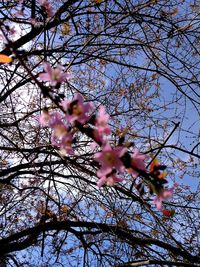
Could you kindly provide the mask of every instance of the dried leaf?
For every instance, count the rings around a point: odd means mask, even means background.
[[[3,64],[12,62],[12,58],[9,57],[9,56],[2,54],[0,54],[0,63],[4,63]]]

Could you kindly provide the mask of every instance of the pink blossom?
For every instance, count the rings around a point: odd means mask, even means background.
[[[63,137],[61,140],[60,147],[61,151],[66,152],[68,154],[74,154],[72,147],[73,141],[73,137],[72,133],[68,132],[69,133],[64,136]]]
[[[104,146],[108,141],[108,140],[105,135],[104,135],[101,133],[96,129],[94,129],[93,132],[94,141],[91,146],[92,150],[93,148],[94,150],[97,145],[98,144],[102,146]]]
[[[53,130],[54,128],[54,133],[52,133],[56,136],[54,137],[60,138],[60,139],[64,137],[68,131],[68,128],[61,122],[58,124],[54,125]]]
[[[170,198],[171,196],[172,198],[174,188],[166,189],[164,187],[164,190],[163,188],[155,198],[153,202],[156,206],[158,210],[161,210],[162,206],[162,201],[164,201]]]
[[[99,113],[95,121],[95,125],[96,127],[93,132],[95,142],[92,144],[92,148],[95,148],[97,144],[96,143],[96,142],[100,144],[101,142],[101,145],[105,144],[105,142],[107,142],[105,138],[105,135],[109,135],[111,132],[111,130],[107,123],[108,123],[109,117],[109,115],[105,113],[105,108],[104,106],[100,106],[99,111]]]
[[[87,114],[87,113],[93,109],[93,104],[91,103],[84,103],[84,99],[82,95],[78,93],[78,94],[75,95],[75,98],[71,101],[70,101],[66,99],[61,102],[63,103],[61,103],[64,110],[67,111],[67,115],[66,116],[67,120],[71,123],[73,123],[76,121],[77,121],[82,124],[86,123],[87,122],[89,118]]]
[[[60,113],[56,112],[55,112],[51,114],[49,122],[49,128],[50,126],[53,130],[53,133],[54,139],[56,138],[60,140],[64,138],[65,140],[66,135],[69,135],[69,129],[68,125],[66,125],[63,121],[61,116]]]
[[[61,134],[59,136],[58,133],[54,132],[52,136],[51,141],[54,146],[58,147],[63,154],[73,154],[72,143],[73,145],[73,136],[71,132],[66,129],[62,128]]]
[[[62,124],[62,117],[60,113],[58,112],[52,112],[48,115],[50,116],[49,119],[49,127],[53,129],[54,128],[58,125]]]
[[[41,6],[43,6],[46,12],[48,17],[52,17],[54,14],[51,4],[47,1],[49,0],[41,0],[39,1]]]
[[[111,133],[111,130],[109,126],[108,125],[109,115],[106,113],[105,108],[104,106],[100,106],[99,109],[99,113],[97,119],[96,117],[96,121],[95,125],[97,128],[97,132],[98,130],[99,134],[103,134],[108,135]]]
[[[101,168],[100,169],[97,173],[98,177],[100,177],[104,176],[112,172],[113,168],[114,168],[120,172],[123,172],[124,170],[124,166],[120,158],[121,157],[123,156],[127,149],[123,147],[120,146],[113,148],[112,149],[109,143],[106,143],[101,152],[95,154],[94,159],[100,163],[101,164]]]
[[[103,146],[104,141],[105,142],[103,137],[105,137],[103,135],[99,133],[97,129],[94,129],[93,132],[94,140],[96,140],[92,143],[91,148],[94,149],[97,145],[97,143],[101,143]]]
[[[42,124],[40,125],[44,127],[48,125],[49,119],[50,117],[48,112],[47,111],[43,111],[41,115],[39,117],[39,123]]]
[[[128,169],[129,173],[131,173],[135,179],[136,178],[137,178],[139,174],[138,170],[145,171],[146,171],[146,166],[145,168],[144,160],[149,158],[150,157],[144,154],[140,153],[138,149],[136,149],[133,154],[131,160],[131,168]]]
[[[49,113],[47,111],[43,111],[43,112],[39,118],[39,121],[42,126],[48,126],[53,130],[51,138],[51,143],[55,146],[59,148],[64,154],[73,154],[72,146],[73,140],[73,136],[72,132],[70,132],[68,125],[66,125],[65,121],[64,123],[61,115],[59,112],[55,112]]]
[[[40,73],[39,76],[40,80],[46,82],[50,82],[51,86],[56,86],[58,82],[59,83],[69,80],[71,77],[72,76],[68,73],[63,72],[63,67],[61,65],[57,65],[57,67],[56,68],[52,68],[49,63],[48,64],[47,62],[43,64],[45,72],[44,73]]]
[[[113,186],[117,183],[123,181],[123,179],[119,177],[118,178],[115,174],[111,174],[113,175],[109,175],[107,178],[107,176],[103,176],[98,180],[97,185],[99,188],[103,186],[105,183],[108,186]]]
[[[58,147],[62,152],[70,154],[73,154],[72,147],[73,139],[73,135],[71,131],[70,133],[69,127],[63,122],[61,117],[59,113],[56,112],[52,114],[49,125],[53,130],[51,141],[53,145]]]
[[[49,113],[48,111],[44,110],[40,116],[38,118],[39,122],[43,127],[48,126],[53,129],[55,127],[58,125],[62,124],[62,118],[60,113],[58,112],[53,112]]]

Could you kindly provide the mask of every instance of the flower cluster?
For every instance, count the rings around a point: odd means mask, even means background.
[[[43,111],[43,112],[39,118],[39,120],[40,124],[44,127],[48,127],[52,129],[52,133],[51,140],[52,144],[60,149],[63,154],[73,154],[72,146],[73,142],[73,132],[72,132],[70,127],[67,123],[65,119],[61,117],[61,114],[57,112],[48,113],[47,111]]]
[[[117,171],[121,173],[124,171],[124,166],[122,160],[120,159],[124,154],[126,152],[126,148],[125,148],[118,146],[114,148],[111,148],[110,144],[106,143],[103,147],[101,152],[95,154],[94,159],[100,163],[101,167],[97,173],[97,176],[100,178],[97,184],[100,187],[105,184],[113,186],[116,182],[117,182],[124,180],[116,176]]]
[[[135,180],[139,175],[143,177],[152,194],[157,194],[153,202],[160,211],[162,208],[162,202],[169,199],[173,194],[174,188],[165,188],[164,186],[167,182],[165,178],[167,174],[164,170],[166,166],[160,164],[156,158],[150,165],[149,172],[145,164],[145,160],[149,159],[149,156],[140,152],[139,150],[135,149],[132,154],[129,152],[127,147],[120,140],[118,146],[112,146],[109,141],[108,137],[111,133],[111,129],[108,124],[109,116],[106,112],[105,107],[101,105],[98,110],[96,116],[94,113],[94,107],[93,103],[84,101],[84,97],[79,93],[77,93],[72,100],[66,99],[66,98],[60,102],[60,107],[65,113],[63,117],[57,112],[48,113],[47,110],[43,112],[39,119],[41,125],[50,127],[52,130],[52,135],[51,140],[53,145],[59,148],[63,152],[69,154],[74,154],[72,147],[74,139],[74,133],[78,130],[90,137],[96,144],[100,146],[100,151],[94,154],[94,160],[100,165],[97,173],[98,179],[97,186],[102,187],[103,185],[112,186],[119,182],[123,181],[125,172],[130,173]],[[61,65],[54,69],[52,69],[48,63],[45,63],[44,68],[46,72],[39,75],[40,79],[44,81],[49,81],[52,86],[65,81],[69,78],[68,74],[63,72]],[[142,183],[139,183],[138,189],[142,184],[142,191],[144,195],[144,187]]]
[[[39,74],[39,76],[40,80],[45,82],[49,82],[51,86],[55,87],[57,85],[63,82],[67,81],[71,78],[71,74],[67,72],[63,72],[63,67],[61,65],[57,65],[57,67],[56,68],[52,68],[49,63],[45,62],[43,65],[44,69],[45,72]]]
[[[140,170],[141,171],[146,171],[144,160],[148,157],[137,150],[136,149],[132,155],[128,154],[127,148],[121,145],[114,148],[112,148],[108,141],[107,143],[103,145],[102,150],[101,152],[95,154],[94,159],[100,163],[101,167],[97,173],[97,175],[100,179],[98,183],[99,187],[105,184],[108,185],[113,185],[118,182],[120,182],[123,180],[122,178],[117,176],[117,174],[121,174],[125,172],[127,169],[128,173],[131,173],[134,179],[135,178],[139,175]]]
[[[93,107],[93,104],[91,103],[84,104],[84,99],[82,95],[78,93],[78,95],[77,93],[72,101],[67,100],[69,99],[64,99],[61,104],[63,108],[66,112],[67,113],[66,118],[69,122],[73,124],[76,121],[82,124],[84,124],[89,120],[88,113],[88,112],[92,111]]]

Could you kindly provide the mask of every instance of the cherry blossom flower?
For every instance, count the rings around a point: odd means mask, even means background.
[[[58,112],[50,112],[50,113],[46,110],[44,110],[41,115],[40,115],[38,119],[40,124],[41,124],[41,126],[45,127],[47,126],[53,129],[54,128],[58,125],[62,124],[62,118],[60,113]]]
[[[52,136],[51,141],[53,145],[59,148],[62,154],[72,154],[74,153],[72,148],[73,140],[73,134],[67,129],[66,128],[64,132],[64,128],[61,129],[63,130],[59,136],[58,133],[54,132]]]
[[[94,141],[91,145],[91,148],[94,149],[95,149],[95,148],[97,145],[97,143],[102,145],[105,144],[106,140],[105,140],[103,135],[99,133],[97,129],[94,129],[93,132]]]
[[[94,138],[95,141],[93,142],[91,147],[94,149],[96,147],[97,143],[103,145],[107,142],[105,136],[110,134],[111,132],[111,130],[108,124],[107,124],[109,119],[109,115],[105,113],[105,108],[104,106],[100,106],[99,109],[99,113],[96,119],[95,120],[95,127],[96,127],[93,132]]]
[[[44,127],[47,126],[49,121],[50,117],[49,113],[47,111],[43,111],[41,115],[39,117],[39,123],[42,124],[40,125]]]
[[[58,125],[62,124],[63,123],[62,121],[62,117],[60,113],[61,112],[53,112],[49,114],[50,118],[49,119],[49,127],[53,129]]]
[[[161,210],[162,206],[162,202],[170,198],[171,197],[172,197],[174,189],[174,186],[173,188],[167,189],[165,188],[161,190],[155,198],[153,202],[156,206],[158,210]]]
[[[68,126],[63,122],[61,117],[59,113],[54,113],[51,117],[50,125],[53,130],[52,136],[51,139],[52,144],[60,149],[63,154],[73,154],[72,146],[73,142],[73,135]]]
[[[84,103],[84,99],[82,95],[78,93],[78,94],[75,95],[75,98],[71,101],[67,100],[69,99],[64,99],[61,104],[64,110],[67,111],[67,115],[66,116],[67,120],[71,123],[73,123],[76,121],[77,121],[82,124],[86,123],[89,119],[87,113],[93,109],[93,104],[91,103]]]
[[[102,152],[96,153],[94,157],[94,159],[100,163],[101,164],[101,168],[100,169],[97,173],[98,177],[102,178],[101,177],[106,175],[112,172],[112,171],[114,167],[117,171],[122,172],[124,171],[124,166],[120,158],[121,157],[123,156],[127,149],[121,146],[120,146],[113,148],[112,149],[109,143],[105,143],[107,144],[102,148]]]
[[[69,132],[69,128],[68,125],[65,124],[62,119],[59,113],[55,112],[57,113],[53,113],[50,118],[49,126],[53,129],[53,134],[54,138],[58,138],[60,140],[64,138],[65,140],[66,135],[68,135],[70,131]]]
[[[56,86],[59,83],[64,82],[70,79],[71,78],[71,74],[63,72],[63,67],[61,65],[57,65],[57,67],[56,68],[52,68],[49,63],[46,62],[43,64],[45,72],[44,73],[40,73],[39,76],[40,80],[46,82],[50,82],[51,87],[52,86]]]
[[[43,113],[39,117],[39,121],[42,126],[48,126],[53,130],[51,138],[51,143],[55,146],[59,148],[63,155],[64,154],[73,154],[72,146],[73,142],[73,135],[69,127],[63,119],[60,113],[59,112],[55,112],[49,113],[47,111],[43,111]]]
[[[52,17],[54,14],[53,9],[51,5],[48,1],[49,0],[41,0],[39,1],[41,6],[43,6],[46,12],[48,17]]]
[[[54,128],[54,134],[56,137],[61,139],[62,138],[66,135],[66,132],[68,132],[68,128],[61,122],[58,124],[54,125],[53,130]]]
[[[145,171],[146,171],[146,166],[145,168],[144,160],[149,158],[150,157],[144,154],[140,153],[138,149],[136,149],[133,154],[131,158],[131,168],[128,169],[128,172],[131,173],[134,178],[137,178],[139,174],[138,170]]]
[[[108,186],[113,186],[117,183],[122,181],[125,180],[119,177],[114,174],[111,174],[113,175],[109,175],[107,178],[107,176],[103,176],[98,180],[97,185],[99,188],[103,186],[105,183]]]
[[[67,132],[69,133],[67,134],[62,138],[61,142],[60,147],[62,151],[66,151],[68,154],[72,154],[74,153],[72,148],[73,140],[73,136],[71,132]]]
[[[106,113],[105,108],[104,106],[100,106],[99,109],[99,113],[96,119],[95,126],[97,127],[97,131],[101,134],[109,135],[111,132],[111,130],[109,126],[108,125],[109,115]]]

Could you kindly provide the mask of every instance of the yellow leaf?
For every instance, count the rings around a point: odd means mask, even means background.
[[[70,27],[68,23],[64,23],[62,26],[61,33],[63,36],[68,35],[70,31]]]
[[[68,213],[70,209],[67,205],[63,205],[61,208],[61,212],[66,213]]]
[[[0,63],[4,63],[2,64],[7,63],[8,63],[12,62],[12,58],[9,57],[9,56],[2,54],[0,54]]]
[[[154,73],[152,76],[152,80],[156,80],[157,78],[157,74]]]

